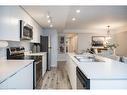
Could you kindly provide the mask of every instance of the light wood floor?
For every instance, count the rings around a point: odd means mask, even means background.
[[[41,89],[71,89],[71,87],[69,79],[67,73],[65,69],[65,62],[58,62],[58,67],[56,68],[52,68],[51,71],[47,71],[47,73],[45,75],[43,81],[42,79],[40,83],[41,85]]]

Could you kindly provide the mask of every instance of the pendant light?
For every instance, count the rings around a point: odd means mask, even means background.
[[[107,27],[107,33],[106,40],[107,40],[111,39],[110,28],[109,24]]]

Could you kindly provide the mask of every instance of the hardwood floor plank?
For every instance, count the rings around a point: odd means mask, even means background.
[[[42,85],[41,89],[71,89],[71,85],[66,71],[65,66],[65,62],[58,62],[58,67],[56,68],[52,68],[51,71],[46,72],[46,73],[42,82],[41,81]]]

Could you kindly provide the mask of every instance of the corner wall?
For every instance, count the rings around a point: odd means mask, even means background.
[[[127,56],[127,31],[123,32],[121,32],[113,35],[113,38],[115,42],[119,45],[116,49],[116,55],[123,56]]]
[[[50,29],[46,29],[44,30],[43,31],[43,36],[49,36],[50,37],[51,51],[51,67],[57,67],[57,61],[58,47],[58,35],[56,30]]]

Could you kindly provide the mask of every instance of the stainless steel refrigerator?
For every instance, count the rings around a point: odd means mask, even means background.
[[[50,44],[51,40],[50,42],[50,37],[48,36],[40,36],[40,52],[47,52],[47,70],[51,70],[51,42]]]

